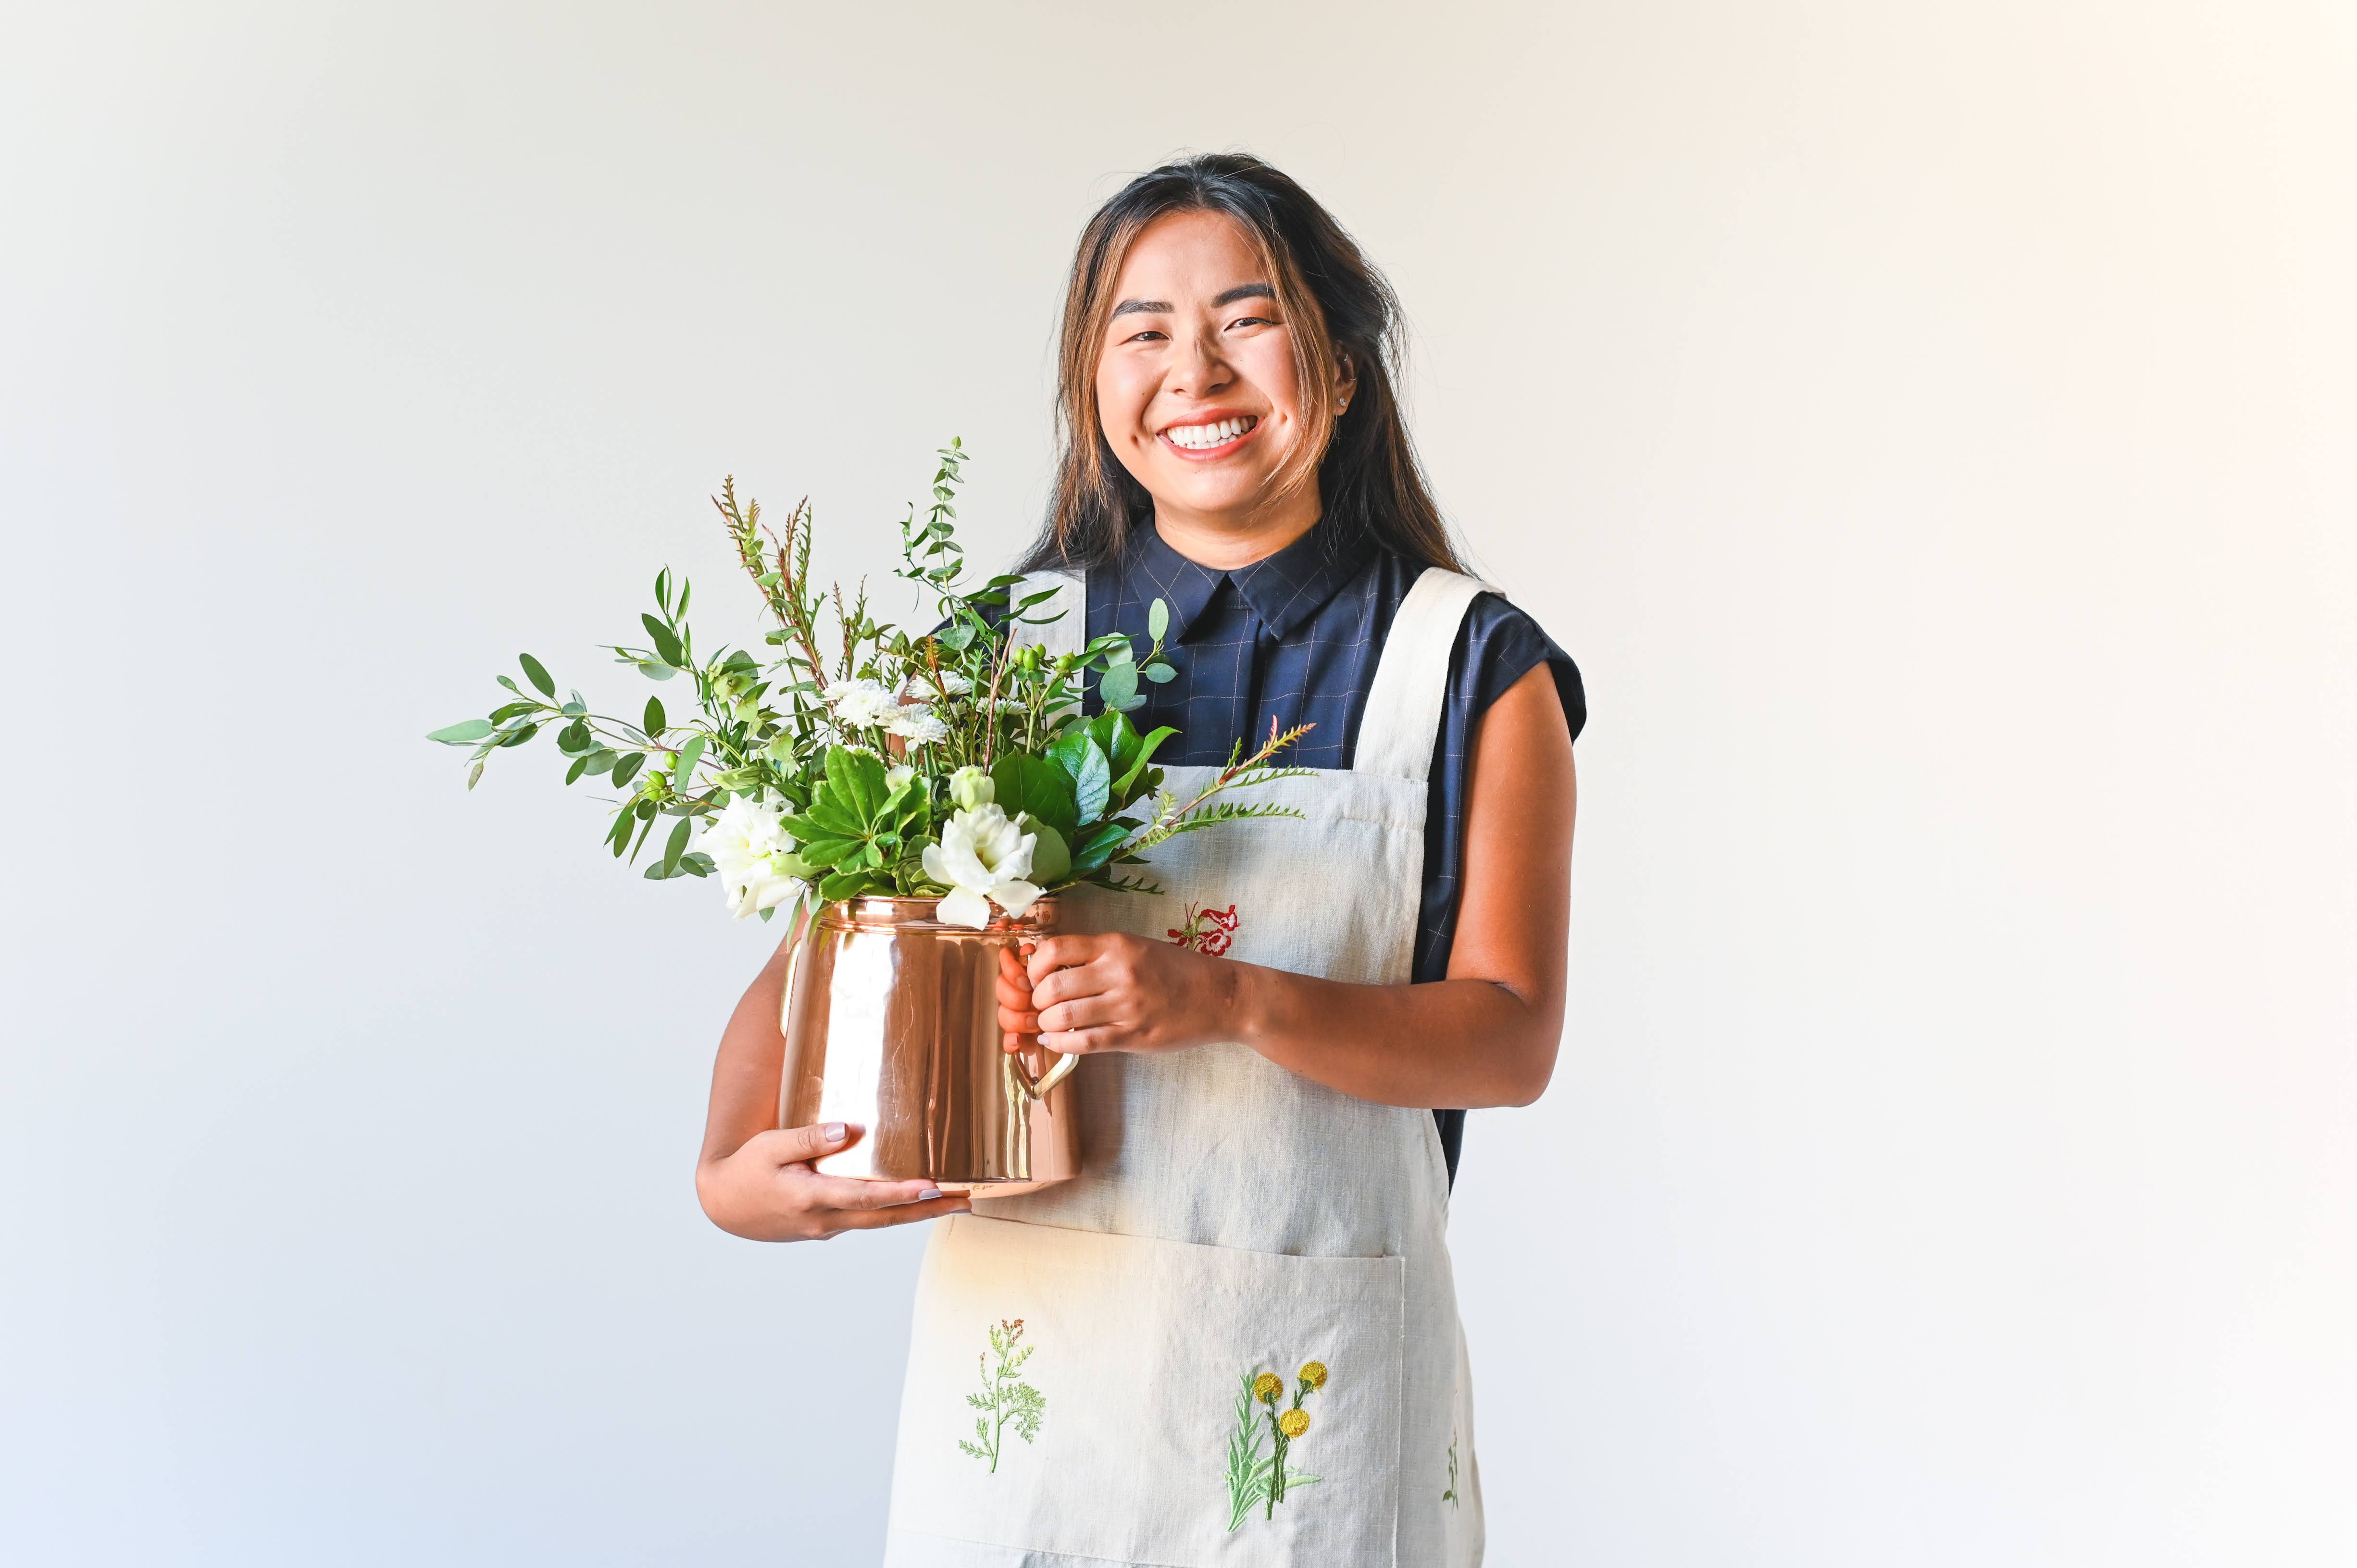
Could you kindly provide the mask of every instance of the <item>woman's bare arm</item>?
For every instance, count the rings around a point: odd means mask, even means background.
[[[1040,1031],[1040,1044],[1063,1051],[1175,1049],[1218,1040],[1241,1040],[1281,1066],[1361,1099],[1405,1106],[1464,1108],[1529,1103],[1542,1093],[1552,1075],[1565,1013],[1569,874],[1576,805],[1576,775],[1568,727],[1550,671],[1538,666],[1493,703],[1480,726],[1469,776],[1464,887],[1447,979],[1406,987],[1348,984],[1222,959],[1125,935],[1056,937],[1039,942],[1029,964],[1030,999],[1002,987],[1002,1021],[1013,1032]]]
[[[847,1122],[784,1130],[775,1127],[784,1044],[779,1026],[787,960],[797,932],[791,929],[738,1004],[723,1035],[715,1065],[706,1130],[695,1176],[699,1198],[708,1217],[726,1231],[760,1240],[823,1240],[850,1230],[901,1224],[969,1209],[966,1197],[942,1196],[931,1181],[877,1181],[821,1176],[809,1162],[854,1144],[866,1130]]]

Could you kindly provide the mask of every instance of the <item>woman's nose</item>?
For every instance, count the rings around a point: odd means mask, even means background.
[[[1209,334],[1199,334],[1181,339],[1181,351],[1173,368],[1170,391],[1198,398],[1211,397],[1232,383],[1234,374],[1220,353],[1216,338]]]

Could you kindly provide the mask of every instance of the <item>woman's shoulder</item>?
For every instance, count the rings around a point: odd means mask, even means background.
[[[1476,596],[1468,608],[1452,657],[1451,697],[1469,703],[1473,714],[1481,713],[1543,662],[1550,668],[1571,733],[1576,740],[1585,725],[1587,711],[1583,679],[1573,657],[1550,637],[1534,617],[1493,589]]]

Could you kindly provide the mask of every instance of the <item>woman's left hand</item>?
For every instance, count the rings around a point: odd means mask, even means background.
[[[1061,1053],[1171,1050],[1239,1037],[1233,1016],[1241,965],[1183,948],[1125,934],[1054,936],[1037,942],[1024,965],[1003,949],[997,994],[1000,1020],[1009,1051],[1032,1042]]]

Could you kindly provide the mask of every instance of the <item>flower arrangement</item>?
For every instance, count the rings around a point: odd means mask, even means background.
[[[1024,578],[1002,575],[968,588],[953,505],[966,452],[955,440],[940,453],[929,509],[900,520],[900,576],[934,600],[935,626],[915,633],[876,620],[865,592],[815,591],[808,579],[813,520],[806,499],[773,532],[729,478],[714,500],[737,558],[760,594],[770,622],[762,651],[723,645],[701,656],[688,619],[691,584],[659,572],[643,646],[608,645],[616,660],[656,682],[689,681],[695,711],[676,721],[654,694],[635,722],[592,711],[577,690],[561,698],[548,669],[528,652],[519,660],[526,685],[498,676],[509,697],[485,715],[432,732],[429,740],[471,748],[470,789],[492,756],[553,729],[568,786],[588,778],[618,792],[605,839],[613,855],[636,861],[662,820],[673,822],[647,878],[717,877],[732,915],[770,917],[783,905],[870,896],[937,897],[939,919],[981,929],[997,910],[1018,917],[1044,894],[1083,883],[1151,893],[1152,883],[1119,871],[1175,835],[1246,818],[1299,815],[1280,804],[1215,800],[1225,792],[1308,772],[1271,761],[1308,727],[1277,733],[1248,756],[1239,739],[1226,767],[1184,801],[1168,790],[1152,759],[1175,729],[1139,734],[1126,715],[1143,703],[1139,682],[1168,681],[1176,672],[1164,653],[1168,606],[1152,605],[1145,656],[1125,633],[1093,639],[1076,655],[1051,656],[1023,634],[1051,593],[1022,593]],[[1083,691],[1092,676],[1101,712],[1083,714]]]

